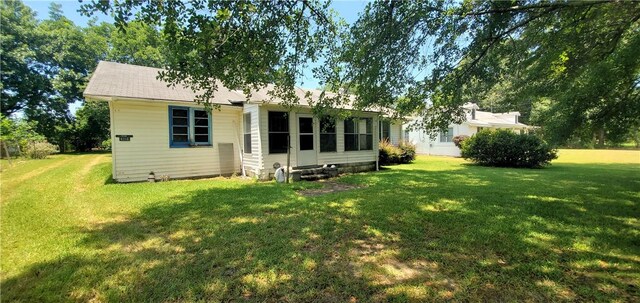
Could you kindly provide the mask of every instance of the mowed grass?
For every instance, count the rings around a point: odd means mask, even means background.
[[[316,302],[494,301],[638,301],[640,290],[640,151],[563,151],[551,167],[539,170],[488,168],[471,165],[460,159],[437,157],[419,157],[415,164],[395,166],[383,171],[343,176],[337,180],[363,186],[354,190],[312,197],[299,196],[299,189],[320,186],[316,183],[277,184],[270,182],[261,183],[237,178],[126,184],[110,183],[110,154],[58,155],[45,160],[19,162],[9,166],[2,161],[1,244],[1,295],[3,301],[43,302],[50,301],[201,301]]]

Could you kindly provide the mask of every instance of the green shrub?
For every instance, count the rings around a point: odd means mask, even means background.
[[[399,159],[400,157],[401,151],[398,147],[393,145],[389,140],[385,139],[379,142],[379,165],[388,165],[390,164],[399,163]]]
[[[461,152],[462,157],[479,164],[489,166],[538,168],[549,164],[550,161],[557,158],[557,151],[536,135],[528,134],[517,134],[509,130],[497,130],[495,131],[481,131],[463,142]]]
[[[26,157],[33,159],[43,159],[52,154],[58,152],[58,150],[56,146],[49,143],[45,141],[41,141],[39,142],[33,142],[27,145],[24,152]]]
[[[398,146],[394,145],[388,140],[384,140],[380,141],[379,146],[379,161],[380,165],[384,165],[401,164],[411,163],[415,158],[415,146],[409,142],[404,141],[400,142]]]
[[[456,146],[461,149],[462,147],[463,142],[469,138],[469,136],[465,135],[458,135],[453,137],[453,142],[455,145]]]
[[[398,148],[401,150],[400,163],[406,164],[414,161],[416,156],[416,146],[410,142],[405,140],[399,143]]]
[[[102,140],[101,147],[102,149],[107,150],[111,150],[112,146],[111,138],[108,139],[103,141]]]

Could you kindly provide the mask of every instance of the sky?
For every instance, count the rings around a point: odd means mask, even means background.
[[[24,3],[33,9],[37,14],[37,18],[41,20],[48,18],[49,5],[54,2],[61,4],[64,15],[78,25],[82,26],[86,26],[90,18],[82,15],[78,11],[82,3],[78,1],[32,1],[26,0]],[[330,7],[339,13],[338,14],[350,24],[356,21],[359,13],[363,10],[368,1],[344,0],[339,2],[334,0]],[[318,80],[313,77],[311,69],[314,66],[309,66],[304,72],[305,76],[301,79],[300,85],[306,88],[316,88],[320,87]],[[110,22],[114,21],[110,16],[99,13],[94,15],[99,21]]]

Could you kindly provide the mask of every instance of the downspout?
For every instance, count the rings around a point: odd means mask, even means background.
[[[241,162],[241,173],[243,177],[246,177],[246,173],[245,170],[243,152],[244,154],[243,148],[241,148],[238,130],[238,126],[237,121],[234,121],[234,130],[236,134],[236,143],[238,146],[239,153],[239,157]]]

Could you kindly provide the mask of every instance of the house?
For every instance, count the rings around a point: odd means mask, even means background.
[[[287,162],[287,136],[291,137],[290,163],[292,167],[313,167],[325,165],[335,165],[342,169],[355,170],[376,169],[378,150],[378,143],[381,137],[387,137],[396,144],[401,138],[401,124],[385,122],[378,111],[354,111],[348,120],[333,120],[314,116],[308,103],[304,100],[290,113],[276,100],[270,102],[265,90],[253,92],[249,99],[240,91],[228,89],[221,85],[213,98],[209,102],[219,105],[219,109],[205,110],[204,106],[193,101],[197,93],[181,85],[168,87],[166,83],[156,78],[161,69],[102,61],[98,65],[84,92],[85,99],[109,102],[110,113],[112,148],[112,171],[114,180],[118,182],[144,181],[152,171],[157,176],[166,176],[172,179],[237,174],[244,174],[264,179],[270,179],[278,166],[285,166]],[[307,91],[316,99],[321,91],[297,89],[296,93],[303,97]]]
[[[512,130],[519,133],[528,132],[532,127],[519,122],[520,112],[495,113],[483,111],[480,111],[478,106],[474,103],[468,103],[463,106],[466,116],[466,121],[460,124],[451,124],[446,131],[440,131],[434,139],[421,130],[413,130],[408,132],[407,137],[409,141],[416,145],[416,152],[419,154],[452,156],[460,156],[460,150],[453,142],[453,137],[460,135],[464,135],[471,136],[479,131],[483,129],[495,129],[499,128]],[[413,122],[416,122],[417,118],[408,123],[407,126]]]

